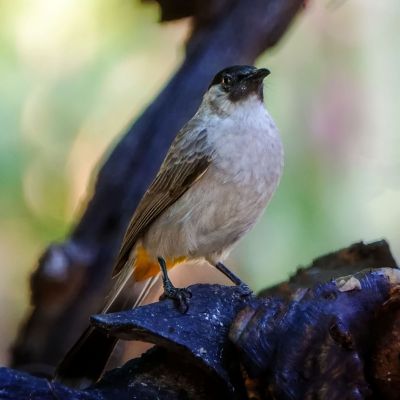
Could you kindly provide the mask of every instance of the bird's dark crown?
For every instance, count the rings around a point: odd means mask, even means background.
[[[218,72],[213,79],[209,87],[222,83],[224,77],[229,76],[237,81],[238,81],[249,75],[257,70],[257,68],[253,66],[243,65],[236,65],[234,66],[228,67]]]
[[[209,89],[215,85],[221,85],[224,91],[228,93],[231,101],[237,101],[247,96],[251,93],[257,93],[261,100],[263,99],[263,88],[262,81],[271,72],[263,67],[259,69],[253,66],[243,65],[236,65],[224,69],[217,73],[211,83]]]

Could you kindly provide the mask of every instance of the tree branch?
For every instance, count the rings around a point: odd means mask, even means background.
[[[254,398],[261,399],[300,400],[313,398],[334,400],[351,399],[359,400],[370,398],[396,400],[400,389],[399,341],[400,329],[400,270],[396,267],[371,269],[371,264],[377,266],[383,260],[394,261],[386,242],[378,242],[370,245],[358,244],[320,258],[290,281],[292,285],[270,297],[256,297],[241,288],[217,285],[195,285],[190,287],[192,294],[189,310],[185,315],[179,312],[171,299],[126,311],[94,316],[92,320],[94,325],[108,334],[124,340],[141,340],[153,343],[157,346],[139,358],[105,374],[101,381],[84,391],[71,390],[60,384],[53,383],[8,369],[0,369],[0,389],[2,396],[8,399],[89,399],[93,400],[130,399],[134,398],[171,400],[242,399]],[[315,283],[310,287],[304,286],[303,276],[314,276],[312,280],[318,282],[325,268],[337,278],[324,283]],[[343,269],[351,273],[345,277],[337,277]],[[354,267],[369,268],[357,273]]]

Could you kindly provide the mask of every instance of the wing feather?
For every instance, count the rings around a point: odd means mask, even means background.
[[[167,155],[157,175],[141,200],[130,222],[123,241],[113,272],[113,276],[116,276],[122,269],[129,259],[131,251],[139,237],[146,231],[150,224],[170,206],[182,196],[195,182],[203,176],[211,162],[212,158],[212,153],[207,144],[206,129],[193,129],[193,126],[187,125],[182,129],[173,142]],[[192,129],[189,136],[188,129]]]

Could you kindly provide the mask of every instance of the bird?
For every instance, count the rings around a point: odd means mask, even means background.
[[[271,72],[266,68],[258,68],[248,65],[234,65],[219,71],[211,82],[196,113],[181,129],[173,141],[157,174],[140,201],[130,221],[114,266],[112,286],[102,312],[112,312],[131,282],[147,282],[139,298],[128,302],[125,307],[139,306],[161,271],[165,297],[173,298],[181,312],[187,312],[191,299],[190,291],[184,288],[176,288],[169,279],[167,271],[177,264],[190,261],[205,260],[226,275],[230,280],[239,285],[244,283],[222,263],[237,243],[255,224],[261,216],[276,190],[282,174],[284,159],[283,147],[279,132],[264,104],[264,92],[263,81]],[[84,387],[98,380],[102,374],[117,340],[107,336],[89,326],[57,367],[54,380],[76,387]]]

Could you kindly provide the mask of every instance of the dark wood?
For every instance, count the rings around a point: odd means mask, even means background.
[[[400,285],[393,287],[390,294],[390,298],[385,302],[378,312],[376,322],[369,334],[374,338],[374,344],[371,350],[371,361],[367,368],[367,373],[371,380],[374,389],[378,398],[390,400],[395,400],[399,399],[400,385]]]
[[[303,272],[315,276],[311,287],[292,286],[290,295],[284,296],[280,293],[267,297],[256,297],[241,286],[194,285],[189,288],[192,294],[188,312],[181,313],[170,298],[132,310],[94,316],[91,321],[100,330],[113,337],[128,340],[141,340],[154,343],[156,347],[121,367],[106,373],[98,383],[83,391],[70,389],[62,385],[5,368],[0,370],[0,397],[12,400],[29,399],[85,400],[140,399],[182,400],[188,398],[197,400],[214,399],[243,400],[249,399],[280,400],[325,399],[333,400],[352,399],[356,400],[371,399],[388,400],[397,399],[400,388],[399,338],[400,330],[400,270],[396,268],[371,268],[371,259],[392,260],[389,248],[383,241],[367,245],[357,244],[320,258]],[[353,269],[355,259],[363,271],[318,284],[318,275],[328,271]],[[344,254],[357,254],[353,257],[343,257]]]
[[[250,378],[251,386],[256,388],[260,397],[267,392],[274,398],[283,400],[324,399],[334,400],[349,399],[359,400],[375,398],[384,400],[391,397],[382,396],[383,393],[400,393],[400,380],[387,381],[387,376],[399,377],[399,344],[392,338],[384,342],[388,345],[384,354],[380,338],[391,334],[389,327],[378,323],[377,317],[390,299],[394,288],[400,284],[400,271],[389,269],[367,269],[346,278],[347,282],[355,281],[356,285],[344,291],[340,289],[340,279],[315,286],[308,289],[300,289],[292,294],[292,300],[286,301],[278,297],[266,298],[258,304],[252,304],[240,312],[231,329],[231,339],[236,345]],[[376,368],[375,361],[378,353],[380,358],[389,353],[397,361],[381,365],[379,377],[385,376],[386,380],[381,380],[379,389],[375,387],[376,381],[366,371]],[[397,272],[396,283],[389,281],[393,270]],[[376,346],[380,349],[376,354],[372,350]]]
[[[355,243],[348,247],[328,254],[315,259],[310,266],[298,268],[295,274],[286,281],[264,290],[259,293],[259,297],[278,296],[288,300],[299,289],[311,287],[319,283],[323,283],[331,279],[343,276],[354,274],[361,270],[369,268],[378,268],[383,266],[388,267],[397,268],[397,263],[390,251],[389,244],[384,240],[366,244],[363,242]]]
[[[228,339],[229,328],[237,313],[247,304],[252,302],[255,298],[248,289],[237,286],[205,285],[198,284],[188,287],[192,295],[189,302],[187,312],[183,313],[177,308],[175,302],[169,298],[155,304],[151,304],[124,312],[97,315],[92,317],[92,324],[111,336],[127,340],[138,340],[163,346],[173,352],[180,358],[193,358],[192,364],[198,363],[207,371],[233,392],[241,389],[240,381],[235,382],[230,378],[232,374],[239,374],[239,359],[235,357]]]

